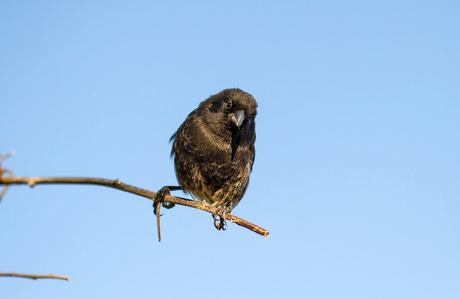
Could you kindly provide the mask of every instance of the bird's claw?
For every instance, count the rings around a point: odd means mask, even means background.
[[[162,187],[157,193],[154,199],[153,206],[154,209],[153,212],[156,216],[157,212],[158,207],[159,209],[159,203],[161,203],[163,207],[167,208],[168,209],[172,208],[175,205],[171,203],[164,202],[164,199],[166,195],[170,195],[170,191],[168,187],[166,186],[164,187]]]
[[[226,222],[224,218],[219,216],[213,215],[214,220],[213,221],[214,225],[217,230],[226,230]]]
[[[219,230],[226,230],[227,225],[225,219],[225,215],[228,213],[230,213],[230,209],[226,206],[222,205],[218,205],[215,211],[216,212],[212,214],[213,218],[213,222],[216,229]]]
[[[159,213],[160,211],[160,204],[164,207],[170,209],[168,208],[173,208],[174,204],[164,202],[164,199],[166,195],[170,195],[170,186],[163,186],[157,193],[154,199],[153,204],[153,211],[156,218],[157,228],[158,241],[161,241],[160,219],[161,214]]]
[[[174,203],[164,202],[162,202],[162,207],[167,208],[165,209],[170,209],[174,207],[175,205]]]

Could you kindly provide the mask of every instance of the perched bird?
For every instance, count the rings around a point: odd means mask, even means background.
[[[233,89],[226,89],[210,97],[204,101],[193,111],[189,115],[171,138],[173,142],[171,154],[174,158],[176,176],[180,186],[183,191],[192,195],[195,199],[204,201],[216,207],[218,215],[213,215],[216,229],[224,229],[225,222],[222,215],[230,212],[239,203],[247,188],[255,157],[255,119],[257,111],[257,104],[252,95],[239,89]]]

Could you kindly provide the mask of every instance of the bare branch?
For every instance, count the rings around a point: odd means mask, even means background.
[[[34,280],[41,279],[53,279],[69,281],[69,277],[65,276],[51,274],[45,275],[25,274],[10,272],[0,272],[0,277],[12,277],[25,278]]]
[[[87,177],[21,177],[13,176],[5,177],[0,175],[0,185],[15,185],[26,184],[32,187],[39,184],[79,184],[100,185],[120,190],[146,198],[153,201],[157,193],[156,192],[123,183],[119,179],[111,180],[111,179]],[[181,205],[205,211],[216,215],[216,208],[204,202],[191,200],[179,197],[165,195],[163,202]],[[263,236],[268,236],[269,231],[254,224],[248,221],[228,213],[223,215],[223,218]]]

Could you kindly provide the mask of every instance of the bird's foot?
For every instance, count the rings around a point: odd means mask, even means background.
[[[170,195],[170,191],[173,191],[182,190],[182,187],[178,186],[164,186],[162,189],[165,188],[169,189],[168,190],[168,195]],[[162,202],[162,206],[167,209],[170,209],[174,207],[175,205],[174,203],[164,202]],[[161,188],[160,190],[161,192]]]
[[[173,208],[175,205],[174,203],[164,202],[164,198],[166,195],[170,195],[170,191],[180,190],[183,189],[179,186],[163,186],[157,193],[154,200],[153,206],[155,216],[157,213],[157,207],[158,203],[161,203],[162,207],[169,209]]]
[[[158,191],[154,199],[153,204],[153,213],[156,215],[159,211],[159,206],[161,203],[164,207],[164,203],[165,205],[164,199],[166,195],[170,195],[170,191],[168,187],[169,186],[164,186]]]
[[[214,225],[217,230],[226,230],[227,224],[226,226],[225,216],[226,214],[231,212],[230,208],[228,206],[222,205],[218,205],[216,208],[215,213],[212,214],[213,220]]]
[[[164,200],[165,196],[170,195],[170,191],[173,190],[180,190],[181,188],[182,187],[174,186],[163,186],[157,193],[154,199],[153,204],[153,210],[154,214],[156,217],[157,228],[158,234],[158,240],[161,241],[160,220],[160,204],[165,208],[169,209],[175,206],[174,205],[173,203],[164,202]]]

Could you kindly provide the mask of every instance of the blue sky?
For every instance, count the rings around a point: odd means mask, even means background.
[[[21,176],[55,175],[108,177],[154,190],[176,182],[167,140],[187,115],[207,96],[229,87],[239,87],[253,94],[258,101],[256,159],[249,189],[234,213],[271,230],[267,239],[232,224],[225,233],[216,231],[208,214],[180,206],[165,212],[163,219],[163,242],[157,243],[150,201],[110,189],[90,186],[38,186],[32,190],[24,186],[12,187],[0,206],[0,271],[71,275],[71,282],[0,279],[1,298],[276,298],[460,298],[460,87],[459,4],[455,1],[245,1],[220,2],[192,1],[161,3],[150,1],[4,1],[0,2],[0,151],[18,153],[5,165]]]

